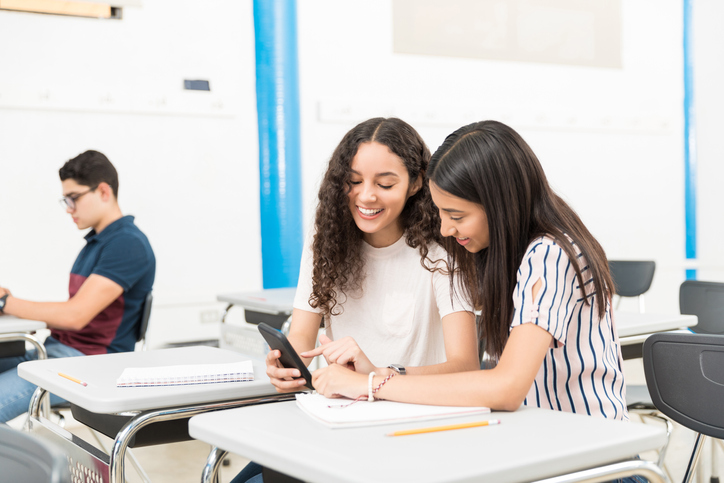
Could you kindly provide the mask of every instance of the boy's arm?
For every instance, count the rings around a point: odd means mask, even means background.
[[[81,330],[102,311],[123,294],[123,288],[115,282],[98,274],[91,274],[85,281],[74,296],[65,302],[36,302],[20,299],[10,295],[3,310],[5,314],[12,315],[22,318],[43,321],[51,328],[69,330]]]

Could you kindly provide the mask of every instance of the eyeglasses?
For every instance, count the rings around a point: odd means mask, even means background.
[[[84,192],[79,194],[74,194],[65,196],[59,200],[61,207],[65,209],[68,208],[72,210],[76,210],[76,201],[84,195],[96,190],[98,186],[95,186]]]

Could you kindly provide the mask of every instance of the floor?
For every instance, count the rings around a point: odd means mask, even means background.
[[[140,448],[132,450],[149,479],[155,483],[170,483],[199,482],[204,465],[210,449],[210,445],[197,441],[190,441],[182,443]],[[682,481],[694,440],[694,433],[676,424],[666,456],[666,467],[672,482]],[[220,483],[228,483],[247,464],[248,460],[237,455],[228,455],[228,464],[220,468]],[[707,443],[702,454],[703,463],[695,476],[695,480],[699,483],[709,482],[711,471],[710,455],[711,445]],[[73,420],[69,411],[65,411],[66,419],[66,429],[87,441],[96,444],[86,427]],[[627,361],[625,368],[628,384],[641,384],[645,383],[639,361]],[[127,460],[126,467],[127,481],[131,483],[148,481],[141,477]],[[655,460],[657,456],[653,453],[641,455],[643,459]],[[724,451],[720,448],[716,449],[718,463],[724,456]],[[23,425],[19,417],[10,424],[16,427]],[[632,413],[632,423],[641,424],[640,419]],[[102,436],[104,443],[108,447],[110,440]],[[649,424],[659,424],[653,421]]]

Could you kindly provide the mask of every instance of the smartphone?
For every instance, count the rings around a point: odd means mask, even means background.
[[[306,381],[306,386],[310,389],[314,390],[312,383],[312,378],[311,374],[284,334],[280,331],[263,322],[258,324],[258,329],[268,344],[271,350],[279,350],[281,354],[280,361],[283,367],[288,368],[294,368],[298,369],[301,375]]]

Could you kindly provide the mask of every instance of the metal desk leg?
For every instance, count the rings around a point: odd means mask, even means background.
[[[16,341],[20,340],[31,343],[35,348],[37,352],[38,360],[43,360],[47,359],[47,352],[43,344],[34,336],[30,334],[21,332],[22,333],[8,333],[0,335],[0,342],[9,341]],[[48,417],[50,404],[48,399],[46,398],[43,405],[42,404],[43,415],[46,419]]]
[[[211,451],[207,459],[207,462],[202,473],[201,483],[218,483],[218,470],[225,457],[228,453],[227,452],[216,447],[212,447]]]
[[[622,462],[560,476],[538,481],[537,483],[572,483],[576,482],[595,483],[609,482],[616,479],[638,475],[645,477],[652,483],[669,483],[669,480],[662,470],[653,462],[642,460],[631,460]]]
[[[40,415],[41,403],[44,398],[48,393],[44,388],[37,387],[32,396],[29,406],[29,412],[31,417],[39,418]]]
[[[225,321],[226,317],[230,310],[234,305],[235,304],[228,304],[228,305],[224,311],[221,318],[221,323],[225,323]]]
[[[124,465],[126,450],[130,441],[134,434],[144,427],[156,422],[185,418],[206,412],[282,401],[295,399],[294,394],[279,394],[270,396],[234,401],[180,408],[171,408],[141,413],[134,417],[120,430],[115,439],[110,456],[110,483],[124,483],[125,470]]]

